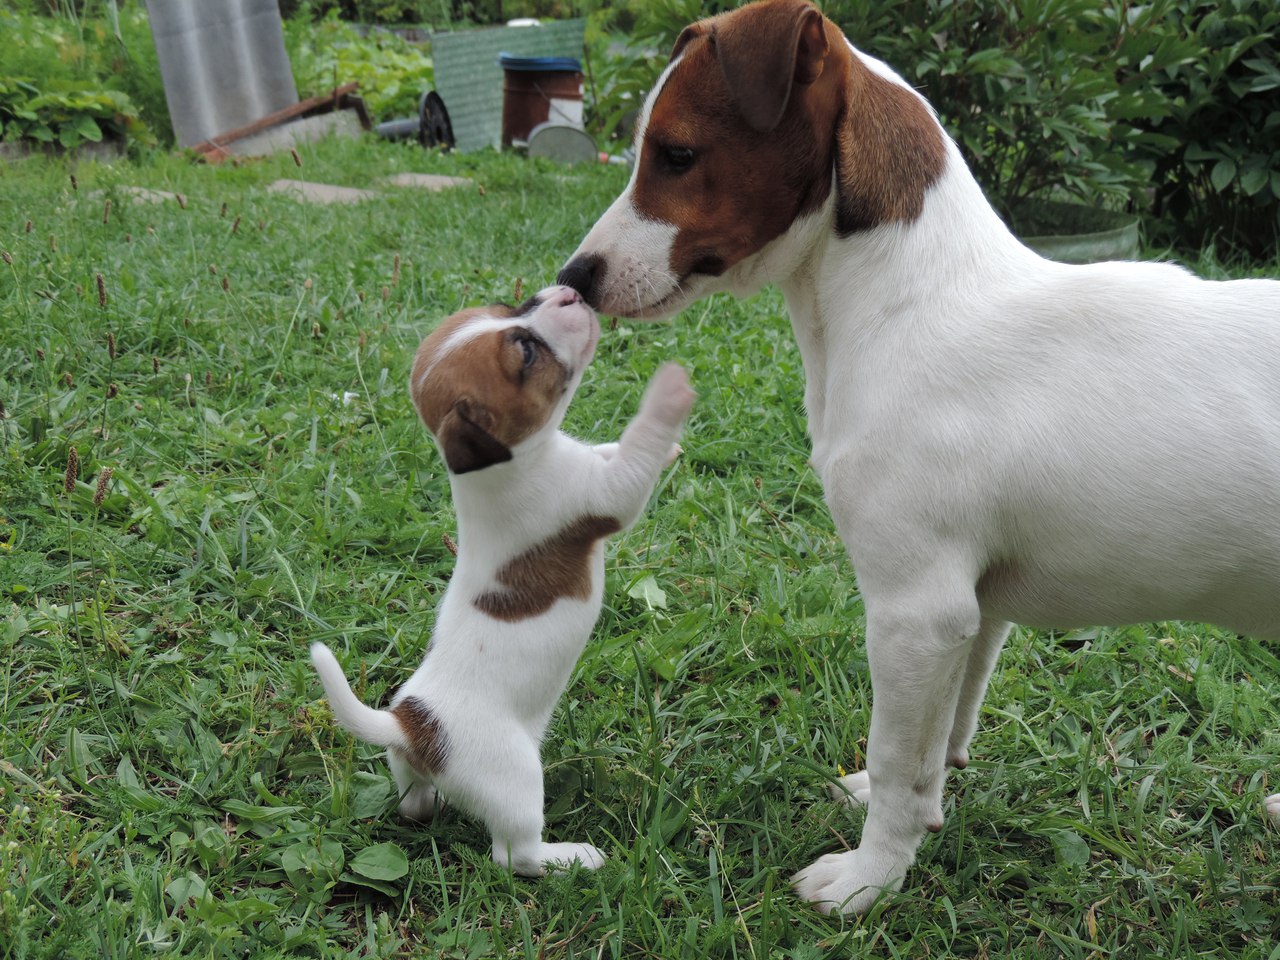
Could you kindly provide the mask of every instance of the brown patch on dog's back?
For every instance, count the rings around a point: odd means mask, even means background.
[[[616,518],[588,515],[574,521],[549,538],[530,548],[502,566],[496,575],[501,587],[475,597],[474,606],[480,611],[500,620],[511,622],[530,618],[548,611],[560,598],[589,599],[591,579],[590,559],[598,541],[622,529]]]
[[[401,726],[409,746],[408,750],[401,751],[407,761],[423,775],[436,774],[444,768],[448,753],[447,738],[442,725],[431,709],[420,698],[406,697],[390,710]]]

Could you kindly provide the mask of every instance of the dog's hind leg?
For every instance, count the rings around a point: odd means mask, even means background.
[[[798,894],[826,911],[865,913],[883,889],[898,889],[926,830],[938,831],[942,826],[942,793],[948,744],[972,650],[980,632],[980,615],[972,588],[955,585],[948,591],[941,582],[929,581],[885,601],[868,592],[867,647],[871,669],[874,699],[867,755],[867,778],[871,799],[860,845],[855,851],[823,857],[793,877]]]
[[[1280,792],[1269,796],[1264,799],[1264,811],[1269,821],[1278,829],[1280,829]]]

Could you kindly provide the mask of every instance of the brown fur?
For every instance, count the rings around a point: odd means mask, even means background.
[[[425,775],[437,773],[444,768],[448,755],[448,746],[445,732],[432,710],[419,698],[407,697],[389,711],[396,717],[409,744],[409,751],[402,751],[405,758],[416,770]]]
[[[632,202],[643,215],[679,228],[671,255],[671,271],[682,279],[695,272],[718,275],[785,232],[797,218],[818,209],[830,193],[833,168],[837,171],[837,230],[842,234],[919,216],[927,188],[941,175],[945,152],[941,134],[921,100],[874,74],[854,58],[837,26],[819,16],[808,0],[765,0],[691,25],[680,35],[673,55],[684,54],[653,106],[644,137]],[[672,170],[663,153],[669,146],[693,149],[696,160],[686,172]]]
[[[567,386],[571,374],[545,345],[535,339],[536,361],[526,371],[520,339],[529,333],[522,325],[482,334],[449,351],[447,362],[439,362],[442,348],[451,335],[471,322],[491,318],[505,319],[516,315],[513,307],[498,305],[467,310],[449,317],[424,340],[417,352],[410,381],[412,397],[421,419],[438,441],[451,471],[462,473],[510,459],[510,448],[538,430],[547,420]]]
[[[494,618],[510,622],[537,616],[547,611],[561,598],[588,599],[590,595],[591,574],[589,559],[601,539],[620,530],[622,525],[615,518],[587,515],[574,521],[547,539],[525,551],[503,565],[496,577],[503,588],[483,593],[473,601],[476,608]]]

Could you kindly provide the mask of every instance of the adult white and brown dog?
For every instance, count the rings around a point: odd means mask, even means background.
[[[591,230],[559,276],[603,313],[661,318],[716,290],[748,295],[770,281],[781,285],[803,360],[812,457],[864,595],[873,705],[865,770],[845,778],[842,792],[870,806],[858,849],[821,857],[793,879],[799,894],[824,909],[863,912],[883,888],[898,888],[926,830],[940,829],[946,766],[964,767],[989,676],[1012,622],[1048,627],[1174,619],[1204,620],[1263,638],[1280,638],[1280,282],[1206,282],[1173,265],[1125,262],[1073,267],[1045,260],[1021,245],[995,213],[925,100],[881,62],[859,51],[806,0],[768,0],[690,25],[682,34],[637,123],[637,163],[629,185]],[[1280,823],[1279,793],[1264,800],[1270,817]]]
[[[594,312],[570,288],[553,286],[518,309],[501,306],[463,311],[445,321],[424,340],[416,356],[410,384],[413,401],[446,460],[457,515],[458,562],[441,604],[425,659],[383,711],[367,707],[353,693],[336,658],[324,644],[313,644],[312,657],[337,720],[359,738],[388,748],[388,761],[402,796],[401,813],[422,820],[435,808],[437,791],[488,825],[494,859],[521,875],[540,876],[548,865],[600,867],[604,854],[587,843],[543,843],[543,781],[539,752],[544,730],[601,610],[604,568],[602,540],[637,520],[662,470],[679,454],[676,442],[694,398],[685,371],[673,363],[658,369],[635,417],[617,443],[588,447],[558,430],[601,332]]]

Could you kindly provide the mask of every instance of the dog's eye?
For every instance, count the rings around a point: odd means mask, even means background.
[[[666,165],[672,172],[681,173],[687,171],[693,164],[695,157],[693,150],[687,147],[669,146],[663,149],[662,156]]]
[[[526,368],[531,366],[537,358],[537,353],[534,341],[527,339],[519,341],[522,351],[523,366]]]

